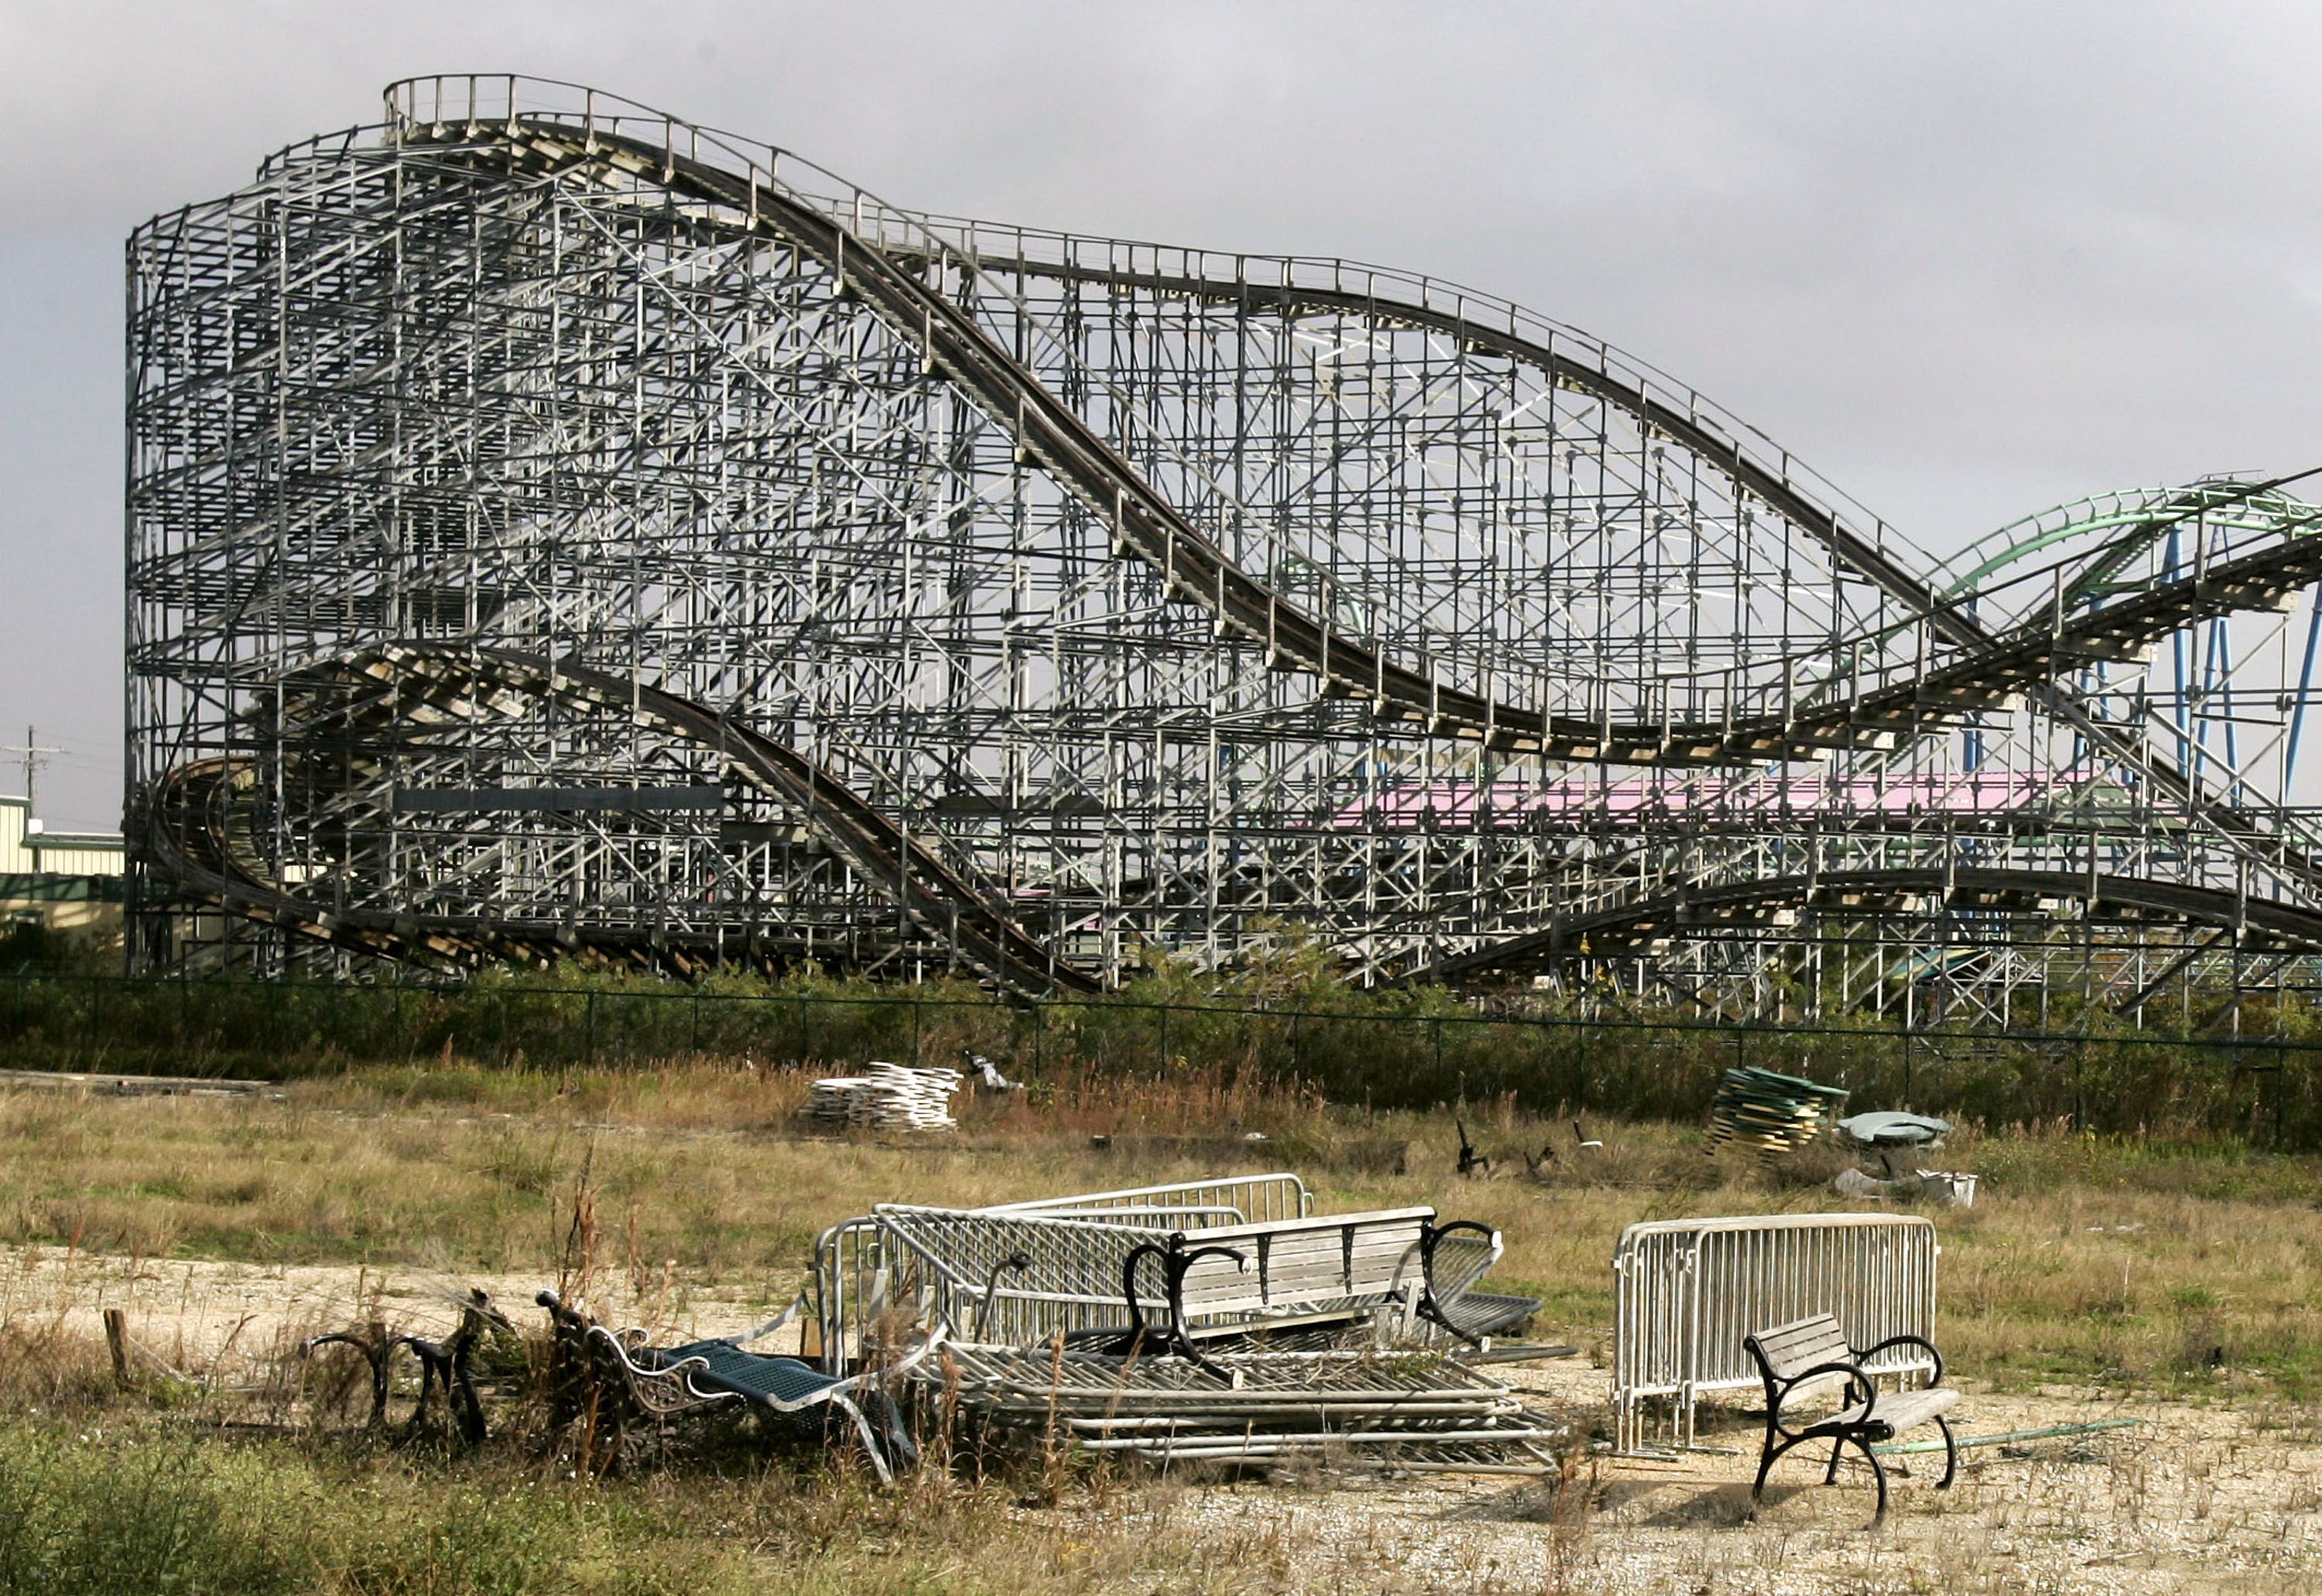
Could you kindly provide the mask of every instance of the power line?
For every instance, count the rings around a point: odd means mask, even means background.
[[[22,755],[28,828],[37,813],[35,785],[37,771],[41,765],[47,762],[46,756],[65,753],[63,747],[38,744],[34,725],[27,724],[25,743],[19,745],[0,745],[0,753]]]

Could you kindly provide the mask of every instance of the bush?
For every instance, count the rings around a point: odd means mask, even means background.
[[[145,1444],[110,1451],[19,1425],[0,1429],[0,1593],[108,1596],[137,1591],[257,1596],[306,1588],[294,1544],[268,1534],[247,1518],[247,1499],[223,1487],[215,1460],[201,1456],[187,1444]]]
[[[425,1473],[389,1458],[352,1458],[277,1443],[233,1448],[135,1427],[111,1435],[15,1421],[0,1423],[0,1596],[122,1596],[148,1591],[179,1596],[259,1596],[294,1591],[368,1596],[514,1596],[537,1591],[696,1591],[718,1583],[716,1549],[676,1545],[669,1526],[579,1485],[542,1484],[503,1462],[484,1461],[443,1476],[441,1460],[427,1460]]]

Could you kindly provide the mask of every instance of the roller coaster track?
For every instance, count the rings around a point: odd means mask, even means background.
[[[1550,713],[1471,692],[1386,659],[1385,652],[1332,629],[1237,565],[1086,422],[950,298],[914,276],[912,256],[885,251],[789,191],[644,142],[535,116],[509,123],[506,135],[520,166],[524,151],[547,170],[600,162],[741,217],[818,260],[850,296],[910,343],[1112,532],[1117,553],[1138,559],[1162,579],[1167,597],[1207,607],[1217,624],[1262,649],[1269,666],[1306,671],[1334,695],[1369,699],[1375,713],[1502,751],[1568,760],[1696,766],[1822,757],[1831,749],[1896,747],[1899,730],[1976,712],[2007,693],[1906,706],[1881,702],[1879,720],[1857,723],[1844,704],[1820,710],[1812,718],[1763,717],[1720,723],[1611,724]],[[1515,336],[1461,324],[1423,306],[1342,295],[1348,308],[1463,335],[1478,347],[1543,362],[1560,378],[1623,407],[1731,470],[1851,565],[1921,609],[1938,613],[1942,602],[1924,583],[1698,422],[1581,362]],[[1239,285],[1205,284],[1212,296],[1246,297],[1260,292]],[[1321,306],[1330,296],[1301,288],[1299,301]]]
[[[334,667],[334,673],[389,684],[415,683],[456,694],[506,693],[626,714],[638,725],[718,753],[732,770],[797,813],[858,871],[887,886],[927,934],[955,944],[993,979],[1022,990],[1095,991],[1101,983],[1049,953],[1011,915],[824,767],[786,744],[698,704],[572,660],[553,661],[515,651],[422,643],[388,643]],[[157,833],[168,867],[185,885],[256,917],[372,953],[408,950],[447,962],[507,953],[544,953],[571,938],[556,927],[523,928],[324,907],[269,880],[255,850],[234,845],[216,797],[235,774],[224,761],[209,761],[172,772],[157,808]]]
[[[289,893],[269,879],[257,850],[236,834],[247,826],[247,808],[229,799],[252,778],[254,767],[244,762],[214,756],[173,767],[151,791],[143,829],[154,862],[179,895],[214,904],[250,919],[353,952],[451,967],[489,957],[526,956],[535,950],[480,934],[481,928],[440,926],[425,931],[409,918],[361,910],[334,911]]]
[[[1368,699],[1375,714],[1498,750],[1563,760],[1692,767],[1823,758],[1833,750],[1886,751],[2029,696],[2250,854],[2306,887],[2322,887],[2308,849],[2285,840],[2286,814],[2270,829],[2095,713],[2057,672],[2092,660],[2130,660],[2179,625],[2245,607],[2274,606],[2322,575],[2322,540],[2294,539],[2074,621],[1998,634],[1706,423],[1561,350],[1421,304],[1329,290],[964,257],[928,235],[925,255],[881,249],[791,191],[662,146],[552,117],[510,115],[503,129],[514,161],[553,171],[597,165],[655,182],[799,248],[974,401],[1111,531],[1118,552],[1138,558],[1162,579],[1166,596],[1207,607],[1217,625],[1262,648],[1268,665],[1307,671],[1331,695]],[[1724,470],[1853,570],[1926,619],[1933,634],[1966,655],[1921,679],[1769,716],[1694,723],[1620,724],[1561,716],[1451,687],[1333,630],[1240,568],[958,305],[913,273],[938,258],[982,273],[1009,269],[1159,289],[1239,304],[1348,311],[1440,333],[1485,351],[1536,364],[1562,383],[1622,409]]]
[[[2169,921],[2225,928],[2238,934],[2243,946],[2311,953],[2322,950],[2322,912],[2215,889],[2109,874],[1979,868],[1845,871],[1781,877],[1667,893],[1595,913],[1572,917],[1547,928],[1443,960],[1405,979],[1413,981],[1454,981],[1487,974],[1509,975],[1546,969],[1575,959],[1635,954],[1675,937],[1739,934],[1784,924],[1780,917],[1808,911],[1843,920],[1939,907],[1958,910],[2039,912],[2076,902],[2091,917]]]

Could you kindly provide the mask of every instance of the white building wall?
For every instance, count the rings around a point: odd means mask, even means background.
[[[59,833],[27,833],[31,817],[25,798],[0,795],[0,874],[44,874],[117,878],[124,873],[124,851],[118,834]]]

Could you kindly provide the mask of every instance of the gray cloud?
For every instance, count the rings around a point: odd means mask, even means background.
[[[1471,282],[1613,339],[1759,424],[1915,538],[1942,549],[2040,506],[2123,483],[2322,463],[2322,424],[2308,368],[2322,332],[2322,143],[2313,106],[2322,17],[2292,5],[2202,8],[2071,0],[2043,5],[785,4],[245,4],[17,0],[0,18],[0,46],[14,67],[0,160],[0,550],[11,576],[0,588],[0,742],[32,717],[76,754],[45,778],[58,818],[105,824],[117,807],[120,237],[144,215],[234,187],[266,152],[307,133],[375,119],[380,85],[408,71],[511,68],[590,83],[788,146],[905,204],[1226,248],[1352,255]]]

